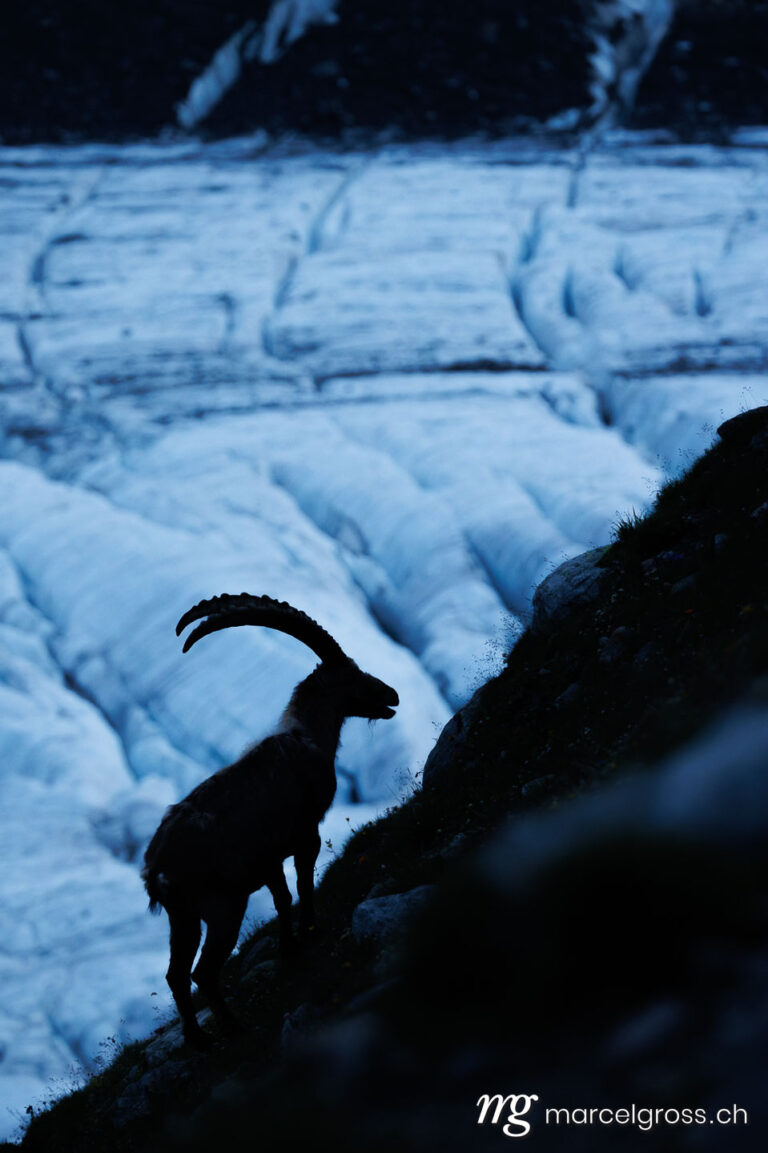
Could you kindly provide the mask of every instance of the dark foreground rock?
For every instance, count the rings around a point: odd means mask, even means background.
[[[566,618],[576,605],[586,605],[597,600],[604,583],[605,573],[600,567],[600,562],[606,552],[605,548],[596,548],[564,562],[537,587],[533,600],[533,615],[532,628],[536,630],[551,626]]]
[[[768,1123],[761,1057],[768,1034],[768,966],[764,878],[768,855],[768,701],[742,706],[649,776],[629,781],[566,811],[509,828],[447,880],[412,935],[410,953],[400,980],[378,1007],[345,1018],[306,1042],[267,1094],[235,1078],[226,1109],[212,1103],[198,1113],[199,1134],[171,1146],[204,1150],[215,1140],[240,1141],[255,1124],[298,1148],[305,1142],[320,1150],[491,1150],[530,1123],[536,1149],[580,1151],[623,1148],[682,1150],[761,1149]],[[498,1122],[478,1126],[478,1103],[485,1093],[536,1097],[503,1134],[514,1107],[508,1102]],[[603,1123],[584,1124],[583,1110],[602,1108]],[[556,1122],[546,1111],[569,1109],[577,1120]],[[635,1104],[635,1121],[612,1120]]]

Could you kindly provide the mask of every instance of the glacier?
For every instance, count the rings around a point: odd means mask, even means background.
[[[648,507],[663,480],[676,475],[711,444],[720,421],[767,401],[768,156],[764,134],[744,134],[729,145],[681,145],[614,131],[587,150],[532,139],[379,146],[344,152],[256,135],[227,141],[0,148],[0,447],[0,819],[7,866],[2,875],[0,1022],[0,1134],[13,1135],[27,1105],[93,1067],[105,1045],[148,1034],[168,1013],[166,924],[148,916],[138,870],[143,849],[168,804],[268,732],[314,657],[291,637],[244,629],[209,639],[182,657],[175,620],[202,596],[245,590],[285,598],[316,617],[365,668],[398,688],[398,718],[376,727],[349,721],[342,738],[339,796],[324,825],[322,867],[354,828],[408,794],[444,722],[500,662],[529,619],[534,587],[561,561],[609,540],[620,518]],[[250,901],[249,924],[272,914],[261,892]]]

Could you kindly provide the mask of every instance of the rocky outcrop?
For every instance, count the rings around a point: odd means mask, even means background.
[[[459,767],[463,771],[471,771],[472,763],[472,755],[467,742],[467,737],[479,717],[480,705],[479,694],[475,694],[467,704],[457,711],[444,727],[437,742],[427,758],[422,775],[422,783],[425,788],[431,788],[447,770]]]
[[[641,85],[636,102],[633,124],[638,127],[659,126],[679,127],[685,131],[705,132],[731,125],[765,124],[768,68],[765,46],[768,41],[768,2],[764,0],[680,0],[671,27]]]
[[[541,582],[534,594],[532,629],[537,630],[554,625],[563,620],[575,609],[593,602],[598,598],[604,585],[606,573],[599,565],[607,550],[601,546],[566,561]]]
[[[404,937],[413,918],[423,909],[435,892],[435,887],[426,885],[417,887],[406,892],[369,898],[359,904],[354,911],[351,924],[351,931],[356,940],[360,942],[366,941],[389,944]]]

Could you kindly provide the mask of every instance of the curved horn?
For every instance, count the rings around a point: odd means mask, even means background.
[[[304,643],[323,661],[345,661],[349,659],[335,640],[324,629],[305,613],[296,609],[286,602],[280,602],[267,596],[255,596],[244,592],[238,595],[224,594],[201,601],[182,616],[176,627],[177,636],[193,621],[204,619],[185,640],[183,651],[187,652],[201,637],[225,628],[238,625],[258,625],[278,630],[294,637]]]

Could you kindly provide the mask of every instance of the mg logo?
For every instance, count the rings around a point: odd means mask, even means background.
[[[531,1132],[531,1124],[525,1118],[534,1102],[538,1101],[538,1094],[511,1094],[506,1096],[483,1094],[476,1103],[479,1110],[478,1125],[483,1125],[488,1118],[493,1126],[505,1119],[502,1129],[503,1134],[510,1138],[525,1137]]]

